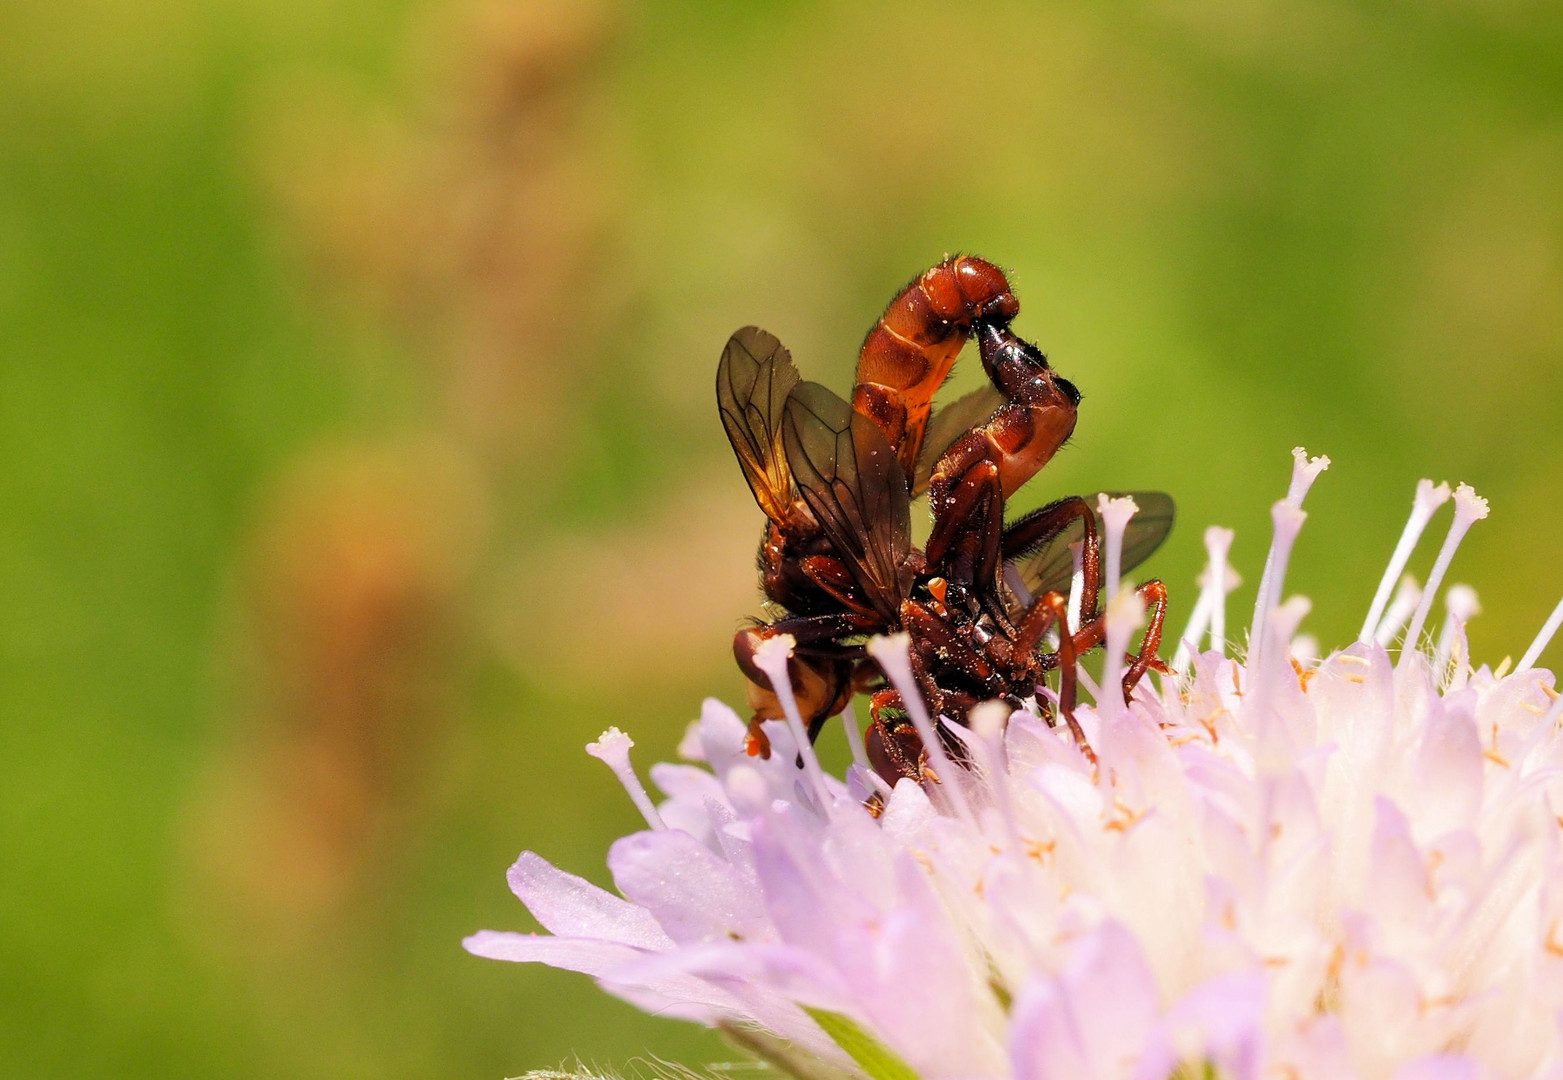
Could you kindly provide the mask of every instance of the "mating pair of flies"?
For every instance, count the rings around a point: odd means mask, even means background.
[[[1020,307],[1002,270],[980,257],[949,257],[914,280],[893,299],[862,345],[850,404],[819,383],[804,382],[778,339],[754,326],[741,329],[728,341],[717,371],[720,416],[755,499],[768,518],[758,557],[763,592],[779,617],[744,628],[734,638],[735,657],[748,680],[750,754],[770,754],[761,721],[785,716],[769,678],[754,662],[758,646],[784,632],[797,641],[788,674],[811,739],[858,692],[870,693],[872,724],[865,739],[870,764],[886,781],[923,776],[924,750],[901,697],[866,654],[868,636],[899,631],[909,634],[912,673],[931,713],[961,724],[976,703],[998,699],[1017,707],[1031,697],[1050,724],[1056,712],[1039,691],[1050,671],[1059,670],[1058,709],[1084,753],[1094,757],[1074,714],[1078,656],[1105,640],[1105,618],[1100,596],[1102,527],[1092,498],[1069,496],[1005,523],[1005,502],[1051,459],[1073,432],[1081,394],[1050,367],[1044,354],[1010,329]],[[1121,564],[1126,571],[1150,555],[1172,528],[1173,501],[1162,493],[1134,493],[1139,509],[1125,535]],[[1166,607],[1165,586],[1153,579],[1137,589],[1151,611],[1147,629],[1122,677],[1124,700],[1156,659]],[[934,413],[931,401],[969,338],[975,338],[988,384]],[[933,531],[921,551],[911,544],[911,500],[927,492]],[[1076,542],[1081,580],[1079,620],[1070,631],[1068,591],[1076,570]]]

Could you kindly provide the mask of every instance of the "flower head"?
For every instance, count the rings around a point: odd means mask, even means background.
[[[1514,672],[1471,667],[1463,629],[1476,597],[1455,586],[1435,652],[1422,649],[1420,633],[1460,539],[1487,507],[1464,485],[1427,587],[1390,601],[1416,541],[1449,493],[1424,482],[1358,642],[1317,662],[1297,632],[1308,603],[1281,595],[1308,488],[1328,461],[1299,454],[1290,492],[1274,509],[1275,529],[1243,662],[1226,654],[1229,531],[1207,532],[1211,559],[1171,676],[1141,687],[1127,708],[1114,693],[1076,712],[1097,760],[1036,713],[986,705],[950,733],[967,749],[962,766],[933,751],[933,780],[887,785],[866,766],[855,721],[845,714],[855,761],[842,780],[821,771],[796,721],[772,724],[770,759],[747,756],[742,719],[710,700],[680,748],[691,763],[652,765],[650,778],[666,799],[653,809],[628,762],[628,739],[611,731],[593,751],[616,769],[652,827],[618,840],[608,854],[617,896],[524,853],[509,873],[511,886],[548,934],[478,933],[465,943],[474,954],[580,970],[635,1005],[739,1032],[741,1040],[819,1071],[880,1077],[1162,1078],[1211,1066],[1221,1077],[1563,1077],[1563,707],[1550,672],[1531,666],[1563,617],[1563,604]],[[1142,614],[1130,589],[1109,604],[1108,687],[1124,640]],[[903,682],[906,644],[891,636],[869,646],[889,678]],[[937,722],[905,694],[927,747]],[[1106,512],[1112,550],[1132,505]],[[1397,664],[1385,647],[1410,622]]]

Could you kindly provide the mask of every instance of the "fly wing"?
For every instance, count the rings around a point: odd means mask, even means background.
[[[793,483],[782,443],[782,420],[787,398],[800,378],[787,349],[772,335],[752,325],[733,333],[723,351],[717,372],[716,389],[720,416],[735,454],[758,505],[772,521],[783,521],[794,499]]]
[[[956,440],[973,428],[984,423],[1009,399],[989,382],[934,412],[926,431],[917,463],[912,488],[913,497],[926,491],[937,461]]]
[[[1006,577],[1012,571],[1033,597],[1049,591],[1069,592],[1074,566],[1070,545],[1083,539],[1084,529],[1080,518],[1076,517],[1056,533],[1041,538],[1028,549],[1010,560],[1006,568]],[[1170,532],[1174,523],[1175,509],[1171,496],[1161,492],[1107,493],[1111,497],[1132,496],[1139,509],[1126,527],[1121,554],[1121,570],[1126,573],[1142,563],[1156,551]],[[1092,510],[1099,537],[1103,532],[1102,519],[1096,509],[1099,497],[1094,494],[1084,498]]]
[[[910,507],[906,478],[893,450],[876,424],[819,383],[798,383],[787,401],[782,428],[786,459],[804,500],[875,610],[889,622],[897,618],[902,595],[900,572],[910,551]]]

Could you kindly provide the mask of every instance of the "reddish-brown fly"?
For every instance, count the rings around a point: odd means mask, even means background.
[[[778,697],[753,655],[763,640],[786,632],[798,642],[790,667],[792,689],[812,737],[858,690],[871,694],[870,761],[885,779],[923,775],[923,752],[900,697],[865,653],[868,636],[902,630],[910,636],[912,672],[931,712],[961,724],[972,705],[995,698],[1018,706],[1059,670],[1058,709],[1085,753],[1092,753],[1074,716],[1077,657],[1102,643],[1106,626],[1100,600],[1100,525],[1090,500],[1066,497],[1006,524],[1005,501],[1050,460],[1074,430],[1080,393],[1010,328],[1020,308],[1002,271],[984,259],[950,257],[915,279],[894,298],[863,342],[851,404],[817,383],[802,382],[786,349],[767,332],[749,326],[732,335],[718,365],[717,392],[720,416],[753,494],[768,520],[759,550],[760,585],[779,616],[738,631],[733,650],[748,681],[751,753],[769,754],[761,722],[784,716]],[[1124,540],[1124,570],[1149,556],[1171,528],[1173,501],[1161,493],[1135,493],[1140,509]],[[974,336],[989,384],[934,414],[930,404],[963,347]],[[1155,580],[1138,587],[1151,612],[1148,628],[1122,679],[1125,699],[1155,660],[1166,607],[1165,589]],[[934,523],[922,551],[911,544],[910,501],[926,490]],[[1075,571],[1073,543],[1080,543],[1082,587],[1078,625],[1068,633],[1066,590]]]

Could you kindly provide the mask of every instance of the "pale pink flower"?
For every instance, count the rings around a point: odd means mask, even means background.
[[[608,853],[617,896],[524,853],[509,873],[511,886],[547,934],[480,932],[465,943],[474,954],[578,970],[643,1009],[723,1027],[785,1068],[824,1076],[1157,1080],[1174,1075],[1410,1080],[1547,1076],[1563,1080],[1563,712],[1551,672],[1532,666],[1563,616],[1563,604],[1514,672],[1471,666],[1464,630],[1476,597],[1456,585],[1433,651],[1420,638],[1461,536],[1488,508],[1467,486],[1454,492],[1454,520],[1425,587],[1390,598],[1422,533],[1450,492],[1425,482],[1357,643],[1319,660],[1298,630],[1308,602],[1281,596],[1308,489],[1328,462],[1298,454],[1289,496],[1280,503],[1243,662],[1226,654],[1225,601],[1238,576],[1226,563],[1230,532],[1208,531],[1211,559],[1171,676],[1141,687],[1131,705],[1081,706],[1078,716],[1100,760],[1094,769],[1066,734],[1030,712],[985,705],[960,729],[976,768],[936,763],[942,784],[886,786],[866,768],[855,722],[846,724],[857,760],[842,780],[824,774],[792,724],[772,724],[770,760],[746,757],[742,719],[710,700],[680,748],[691,764],[654,764],[649,777],[665,798],[654,807],[628,762],[629,739],[613,729],[590,749],[616,770],[649,826],[618,841]],[[1125,642],[1143,614],[1126,588],[1109,602],[1110,644]],[[905,683],[904,641],[885,637],[871,647],[890,678]],[[1130,507],[1106,507],[1110,566]],[[1395,661],[1385,647],[1405,626],[1411,635]],[[1109,647],[1102,684],[1113,685],[1119,651]],[[785,641],[765,663],[785,663]]]

